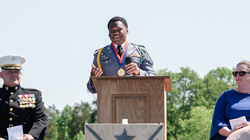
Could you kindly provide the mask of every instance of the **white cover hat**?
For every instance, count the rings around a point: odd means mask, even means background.
[[[14,54],[10,55],[7,55],[0,57],[0,68],[3,69],[22,69],[22,65],[25,61],[25,58],[23,56],[17,55],[13,55]]]

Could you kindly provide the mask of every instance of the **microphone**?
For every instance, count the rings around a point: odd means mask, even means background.
[[[127,65],[132,62],[133,62],[133,61],[132,57],[128,56],[125,58],[126,65],[127,63]],[[130,75],[130,76],[134,76],[136,74],[133,73],[131,74]]]
[[[133,61],[132,57],[129,56],[125,58],[126,65],[127,64],[128,64],[132,62],[133,62]]]

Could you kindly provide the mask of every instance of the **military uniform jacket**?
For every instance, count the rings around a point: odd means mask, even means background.
[[[45,132],[48,126],[48,119],[46,114],[45,113],[45,109],[44,104],[42,100],[42,97],[41,92],[35,89],[31,89],[21,88],[20,85],[19,85],[15,87],[9,87],[5,85],[3,85],[3,86],[0,90],[0,137],[1,137],[7,140],[7,128],[13,126],[22,125],[24,134],[28,134],[32,135],[35,139],[39,139],[39,140],[44,138]]]
[[[139,46],[143,48],[144,49],[140,49],[144,52],[141,52],[135,44],[131,43],[128,42],[129,45],[128,46],[126,56],[123,57],[125,57],[129,56],[132,57],[133,62],[137,64],[137,65],[140,70],[140,76],[154,76],[156,75],[154,69],[153,70],[153,65],[149,55],[148,54],[144,46]],[[111,44],[107,46],[103,48],[103,49],[100,56],[100,63],[102,67],[103,71],[102,77],[103,76],[118,76],[117,72],[121,67],[117,61],[114,54],[112,50],[112,46]],[[95,87],[94,86],[91,80],[91,76],[90,76],[87,86],[88,90],[92,93],[96,93]],[[94,56],[93,65],[94,65],[97,67],[98,67],[97,62],[97,57],[99,50],[97,50],[94,52]],[[124,67],[125,63],[125,61],[122,67],[125,71],[127,69]],[[127,70],[125,75],[131,75],[127,73]],[[144,57],[144,58],[141,57],[145,56]]]

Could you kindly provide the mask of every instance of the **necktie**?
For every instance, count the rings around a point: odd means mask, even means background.
[[[117,45],[118,53],[121,57],[122,53],[122,48],[120,44],[118,47]]]

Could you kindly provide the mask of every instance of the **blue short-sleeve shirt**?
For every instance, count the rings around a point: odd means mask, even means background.
[[[230,130],[231,128],[229,121],[230,119],[234,119],[240,117],[245,116],[248,122],[250,122],[250,93],[241,93],[232,89],[224,92],[223,92],[217,101],[214,111],[214,114],[212,120],[212,124],[210,136],[210,140],[224,140],[227,138],[225,137],[220,135],[218,132],[222,127],[227,126]]]

